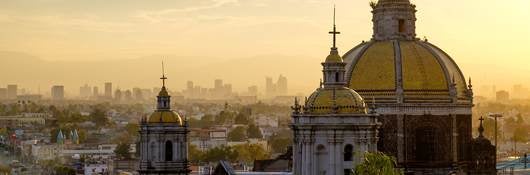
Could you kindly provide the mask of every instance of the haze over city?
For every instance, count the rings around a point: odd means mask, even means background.
[[[165,60],[167,68],[168,83],[174,91],[184,89],[186,81],[191,80],[203,86],[213,86],[213,80],[219,78],[233,84],[235,90],[245,90],[248,86],[258,85],[262,90],[266,75],[275,78],[281,74],[289,78],[289,90],[293,93],[308,93],[318,85],[320,64],[328,53],[330,38],[326,33],[330,28],[333,3],[337,5],[337,23],[342,33],[337,40],[340,54],[363,41],[370,40],[372,29],[369,1],[351,0],[322,1],[316,0],[272,0],[268,1],[252,0],[220,0],[142,1],[119,0],[108,2],[96,1],[30,0],[14,1],[0,1],[0,24],[4,27],[0,32],[0,73],[1,85],[16,84],[36,92],[39,86],[43,92],[53,85],[64,85],[67,92],[75,95],[83,84],[98,85],[108,81],[121,88],[150,87],[157,84],[157,78],[160,74],[160,61]],[[417,14],[417,35],[441,47],[453,57],[467,77],[472,77],[475,87],[495,84],[498,89],[509,89],[514,84],[530,85],[530,70],[528,66],[530,55],[530,34],[530,23],[527,19],[530,13],[527,9],[530,4],[528,0],[478,0],[458,1],[415,0],[415,4],[422,7]]]

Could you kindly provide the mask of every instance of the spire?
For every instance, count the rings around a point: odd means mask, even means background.
[[[336,9],[334,5],[333,14],[333,31],[331,31],[328,33],[333,35],[333,42],[332,51],[333,49],[336,50],[336,35],[341,33],[337,31],[336,28],[335,17],[336,19]]]
[[[167,77],[165,77],[164,62],[162,60],[162,77],[160,78],[162,81],[163,86],[161,87],[165,87],[165,79],[166,81]]]
[[[170,110],[170,98],[169,94],[166,89],[165,84],[165,80],[168,78],[165,76],[164,65],[162,61],[162,77],[160,78],[162,81],[162,85],[163,85],[157,97],[157,110]]]

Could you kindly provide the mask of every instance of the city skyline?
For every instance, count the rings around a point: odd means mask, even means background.
[[[323,31],[329,30],[331,8],[321,8],[332,4],[328,1],[272,1],[268,2],[227,0],[212,0],[146,3],[135,0],[123,6],[122,0],[109,3],[65,2],[58,0],[36,1],[3,1],[0,10],[0,23],[7,27],[0,33],[5,38],[0,44],[0,56],[4,64],[0,66],[0,77],[4,84],[17,84],[34,89],[60,84],[70,87],[86,83],[93,84],[110,80],[124,87],[147,87],[154,82],[159,62],[167,58],[168,74],[174,80],[169,84],[175,88],[185,87],[185,82],[191,79],[205,81],[198,84],[206,84],[209,79],[221,78],[236,85],[234,89],[243,90],[253,84],[260,84],[261,78],[270,75],[282,74],[291,78],[291,89],[305,93],[310,92],[318,80],[311,78],[318,76],[318,65],[325,54],[329,38]],[[526,45],[530,40],[525,32],[530,30],[530,24],[523,22],[530,12],[524,9],[530,4],[525,0],[466,2],[453,0],[444,2],[434,1],[413,1],[423,8],[418,11],[418,37],[427,39],[445,49],[466,72],[465,77],[472,77],[477,88],[494,80],[502,90],[510,88],[511,84],[530,85],[527,63],[530,53]],[[367,1],[337,0],[337,18],[343,34],[337,41],[339,48],[348,48],[370,38],[371,20],[366,14],[371,10]],[[105,39],[119,33],[113,42]],[[254,35],[264,28],[269,29],[259,35]],[[295,4],[300,6],[296,9],[287,8]],[[75,12],[67,9],[84,9]],[[305,70],[290,66],[295,64]],[[24,70],[12,70],[23,66]],[[269,13],[274,8],[277,14]],[[181,19],[186,19],[181,23],[175,23]],[[492,12],[487,14],[479,13],[483,11]],[[22,39],[21,35],[32,40]],[[231,27],[237,25],[237,30]]]

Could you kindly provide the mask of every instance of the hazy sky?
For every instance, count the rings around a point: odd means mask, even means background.
[[[182,56],[206,57],[220,61],[265,55],[290,55],[307,58],[316,63],[325,58],[330,47],[330,37],[326,32],[331,28],[332,6],[336,3],[338,29],[342,32],[337,42],[342,54],[363,40],[369,40],[372,32],[371,13],[367,0],[169,0],[0,0],[0,51],[11,51],[27,53],[45,60],[84,61],[118,59],[129,59],[162,54]],[[477,84],[505,83],[509,84],[518,83],[530,84],[530,0],[414,0],[418,10],[417,33],[419,37],[427,36],[431,42],[442,48],[454,58],[466,76],[472,76]],[[300,71],[306,71],[300,67],[292,67]]]

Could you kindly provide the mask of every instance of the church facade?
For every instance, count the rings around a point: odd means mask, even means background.
[[[335,40],[337,32],[334,26],[334,30],[330,33],[334,35],[333,44],[330,53],[322,64],[323,68],[323,81],[320,86],[309,97],[301,107],[297,99],[293,107],[292,122],[291,127],[294,133],[293,156],[293,174],[314,175],[328,174],[332,175],[349,174],[353,174],[353,168],[362,161],[363,153],[368,152],[372,152],[377,150],[377,131],[379,124],[377,121],[377,116],[372,108],[370,113],[367,112],[367,107],[362,97],[356,92],[346,86],[345,73],[345,64],[339,54],[335,44]]]
[[[140,155],[140,160],[138,172],[142,175],[188,175],[190,172],[187,156],[187,136],[189,131],[187,122],[182,119],[179,114],[172,110],[170,106],[170,97],[165,86],[165,75],[161,78],[163,81],[163,86],[157,97],[157,109],[147,118],[142,118],[140,128],[140,145],[139,149]]]
[[[365,99],[374,99],[376,111],[379,115],[378,120],[382,125],[379,130],[377,150],[397,158],[398,166],[409,172],[417,174],[442,174],[471,172],[474,162],[472,155],[480,150],[473,150],[472,125],[473,92],[470,78],[467,82],[458,66],[450,56],[438,47],[430,43],[425,39],[421,40],[416,37],[416,6],[408,0],[380,0],[376,3],[372,3],[373,23],[373,35],[371,41],[363,42],[346,53],[343,57],[346,67],[346,74],[347,86],[357,92]]]
[[[495,174],[495,153],[489,140],[482,137],[473,139],[472,134],[472,121],[473,91],[470,79],[466,81],[462,72],[454,60],[445,52],[425,39],[421,40],[416,37],[416,6],[408,0],[380,0],[371,4],[373,17],[373,35],[371,40],[359,44],[340,57],[334,44],[330,54],[324,63],[324,83],[300,106],[297,101],[293,107],[292,128],[294,135],[293,155],[294,163],[294,174],[348,174],[347,169],[359,163],[363,154],[356,154],[351,163],[345,160],[350,149],[349,145],[353,146],[353,152],[379,151],[396,158],[397,166],[408,174]],[[370,113],[354,110],[368,107],[372,109]],[[365,104],[363,99],[370,99],[371,103]]]

